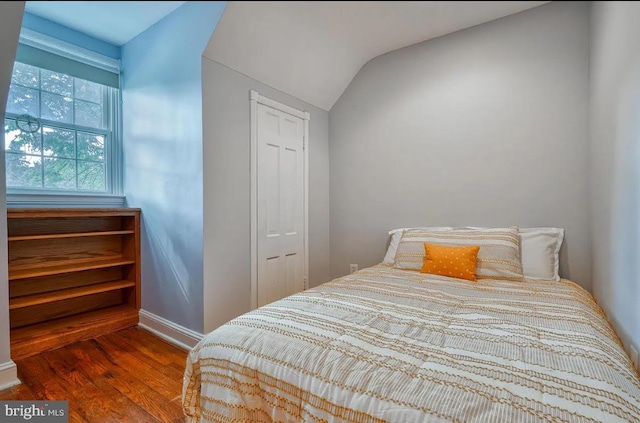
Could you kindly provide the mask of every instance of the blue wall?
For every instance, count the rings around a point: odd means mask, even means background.
[[[40,33],[101,54],[116,59],[120,59],[121,55],[121,48],[83,33],[69,28],[44,18],[25,12],[23,19],[22,27],[35,31]]]
[[[202,54],[223,12],[226,2],[188,2],[122,47],[123,83],[122,87],[123,109],[125,193],[128,207],[142,207],[142,309],[198,332],[203,332],[203,167],[202,94]]]

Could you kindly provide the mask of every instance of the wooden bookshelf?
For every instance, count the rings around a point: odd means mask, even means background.
[[[137,324],[140,305],[140,209],[83,209],[40,208],[36,209],[7,209],[9,272],[9,299],[12,358],[18,359]]]

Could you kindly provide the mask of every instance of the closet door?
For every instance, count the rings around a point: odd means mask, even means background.
[[[257,165],[258,187],[257,195],[258,199],[258,307],[303,290],[304,282],[305,245],[304,238],[304,128],[302,119],[262,104],[258,104],[258,123],[257,127],[258,155]]]

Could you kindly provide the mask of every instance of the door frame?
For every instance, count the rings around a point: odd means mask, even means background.
[[[308,162],[309,126],[310,116],[309,112],[296,109],[261,95],[255,90],[250,90],[250,192],[251,214],[250,228],[251,256],[251,297],[250,310],[258,308],[258,188],[258,103],[299,118],[303,120],[303,154],[304,178],[303,184],[304,196],[303,203],[304,225],[303,229],[304,247],[304,290],[308,289],[309,275],[308,208]]]

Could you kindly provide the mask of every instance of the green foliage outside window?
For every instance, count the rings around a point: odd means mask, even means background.
[[[106,191],[106,131],[104,95],[106,87],[87,81],[16,62],[14,68],[4,123],[7,186],[15,188],[34,188],[59,190]],[[17,126],[16,117],[25,114],[39,118],[42,126],[34,133],[23,132]]]

